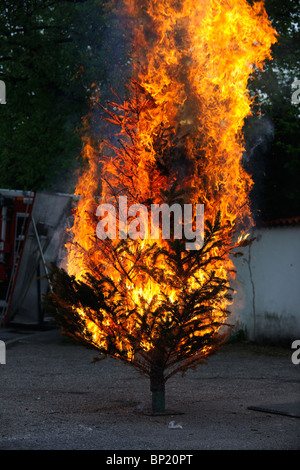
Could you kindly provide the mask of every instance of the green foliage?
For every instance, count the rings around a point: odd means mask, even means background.
[[[300,128],[300,104],[292,104],[293,84],[295,80],[300,78],[300,31],[299,24],[300,6],[297,0],[280,1],[266,0],[266,10],[272,22],[278,33],[278,43],[273,46],[272,51],[273,61],[266,64],[263,73],[257,72],[254,80],[249,83],[250,90],[257,95],[258,110],[262,113],[260,117],[256,112],[248,121],[245,128],[246,136],[246,147],[250,159],[246,164],[247,170],[252,174],[255,183],[252,195],[253,207],[259,217],[265,220],[300,215],[300,192],[299,188],[300,170],[300,146],[299,142]]]
[[[109,43],[104,41],[116,21],[111,10],[109,1],[89,0],[75,2],[68,0],[36,0],[18,1],[2,0],[0,15],[0,79],[5,82],[7,90],[7,104],[0,107],[0,187],[35,190],[51,187],[57,174],[74,172],[74,163],[81,150],[81,139],[75,128],[81,127],[81,119],[88,111],[92,84],[98,88],[105,84],[109,76],[112,60],[116,60],[115,67],[123,57],[119,52],[118,60],[109,49],[115,46],[116,40]]]

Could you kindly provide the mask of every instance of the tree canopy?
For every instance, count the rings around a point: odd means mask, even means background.
[[[0,109],[0,187],[36,190],[55,186],[58,176],[63,179],[74,172],[81,145],[80,135],[75,131],[81,124],[81,119],[87,111],[92,85],[103,88],[113,66],[121,60],[124,44],[117,44],[120,38],[113,32],[118,29],[118,17],[108,1],[90,0],[73,1],[69,0],[36,0],[16,1],[2,0],[0,15],[0,79],[6,83],[7,104]],[[109,35],[110,41],[105,40]]]

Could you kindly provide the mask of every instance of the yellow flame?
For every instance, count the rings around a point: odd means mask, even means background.
[[[270,52],[272,44],[276,43],[276,33],[271,26],[262,1],[255,2],[252,6],[245,0],[183,0],[179,3],[172,0],[125,0],[126,7],[133,19],[135,51],[133,57],[134,63],[139,64],[134,76],[153,104],[140,114],[138,122],[131,123],[128,102],[123,104],[123,127],[121,137],[131,125],[138,171],[134,171],[133,156],[121,150],[114,157],[103,161],[100,176],[98,158],[90,142],[86,142],[84,150],[88,168],[79,180],[76,191],[81,197],[76,207],[73,230],[74,238],[69,247],[68,272],[80,280],[86,272],[94,272],[96,266],[102,266],[102,270],[117,284],[125,282],[128,294],[126,300],[129,308],[134,306],[143,315],[144,305],[155,301],[156,307],[160,305],[165,295],[173,302],[177,302],[180,289],[160,286],[147,275],[131,277],[137,248],[144,250],[153,243],[150,239],[131,244],[132,255],[113,262],[105,253],[99,251],[95,236],[95,221],[91,214],[95,214],[97,203],[95,199],[101,179],[103,201],[110,201],[112,197],[111,187],[129,185],[134,194],[131,203],[144,201],[150,198],[154,202],[161,203],[160,189],[171,182],[157,170],[157,161],[168,166],[183,164],[186,170],[182,177],[182,187],[190,190],[190,202],[202,201],[205,206],[205,219],[213,223],[217,213],[221,210],[224,224],[234,228],[242,224],[250,226],[252,222],[249,204],[249,193],[253,184],[251,178],[242,167],[242,158],[244,151],[242,131],[245,119],[251,112],[252,101],[248,89],[248,80],[255,68],[262,69],[264,61],[271,58]],[[106,343],[105,334],[94,322],[89,321],[83,309],[80,314],[95,342]],[[210,269],[216,271],[219,277],[226,279],[235,265],[228,259],[211,263]],[[187,282],[186,289],[192,291],[204,282],[207,273],[200,269]],[[229,299],[223,306],[216,305],[215,315],[221,323],[224,318],[223,308],[230,304]],[[157,138],[170,152],[157,155]],[[164,268],[166,276],[170,274],[162,256],[156,260],[157,266]],[[151,343],[142,338],[141,347],[146,351],[151,349]],[[129,356],[134,357],[130,345],[123,343],[118,346],[127,350]],[[138,328],[138,316],[136,322],[130,318],[127,328]],[[171,149],[178,145],[179,160],[175,161]],[[248,235],[240,235],[239,241],[247,239]],[[221,248],[215,248],[215,256],[220,253]],[[190,334],[203,335],[202,330]],[[142,261],[147,264],[152,261],[146,258]],[[167,247],[160,239],[161,246]]]

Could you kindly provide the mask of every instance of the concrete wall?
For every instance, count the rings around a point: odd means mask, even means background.
[[[274,343],[289,343],[294,339],[300,339],[300,226],[278,227],[256,229],[252,232],[256,239],[250,247],[245,248],[244,256],[234,260],[237,271],[236,279],[232,284],[236,290],[235,301],[231,309],[233,313],[232,317],[237,327],[246,332],[248,339],[256,341],[266,341]]]

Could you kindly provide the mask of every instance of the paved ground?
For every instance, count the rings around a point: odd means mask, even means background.
[[[167,408],[184,413],[162,416],[150,416],[146,413],[151,400],[148,380],[129,367],[109,359],[93,364],[94,352],[65,340],[57,330],[31,333],[0,331],[0,339],[7,341],[7,356],[5,365],[0,365],[0,396],[1,400],[0,423],[0,450],[7,450],[53,450],[159,450],[163,451],[222,450],[300,450],[300,417],[296,417],[252,410],[250,406],[275,407],[281,404],[288,410],[295,410],[295,404],[300,402],[300,365],[293,365],[291,359],[292,350],[243,344],[227,345],[205,365],[187,373],[186,377],[176,376],[167,383],[166,390]]]

